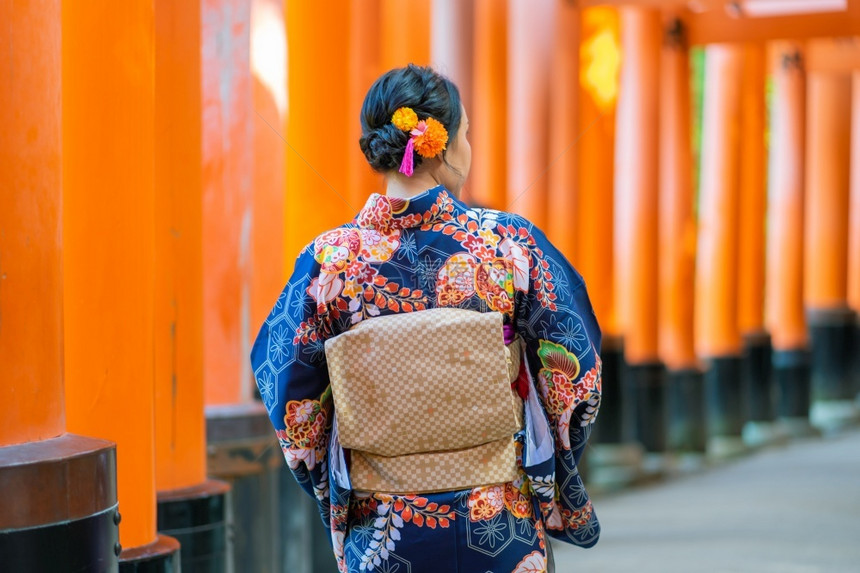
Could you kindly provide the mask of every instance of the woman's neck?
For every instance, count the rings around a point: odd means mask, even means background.
[[[415,172],[412,177],[407,177],[399,173],[394,173],[386,177],[386,195],[390,197],[403,198],[407,199],[419,194],[440,184],[430,172]]]

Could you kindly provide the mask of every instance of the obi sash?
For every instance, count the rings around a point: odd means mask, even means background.
[[[334,438],[351,451],[349,478],[353,490],[395,493],[424,493],[462,489],[513,481],[518,475],[514,434],[523,428],[523,401],[511,387],[520,370],[522,343],[518,337],[506,346],[503,334],[503,314],[452,308],[443,308],[371,318],[324,343],[336,414]]]

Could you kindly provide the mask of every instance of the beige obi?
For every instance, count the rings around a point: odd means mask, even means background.
[[[503,315],[451,308],[443,308],[371,318],[324,343],[335,407],[340,444],[351,451],[350,479],[353,490],[396,493],[446,491],[506,482],[517,478],[516,450],[513,435],[523,427],[523,402],[510,386],[518,374],[522,350],[519,337],[509,347],[503,343]]]

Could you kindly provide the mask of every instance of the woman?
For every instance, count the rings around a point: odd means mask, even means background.
[[[549,567],[547,535],[587,548],[597,542],[600,528],[577,468],[600,402],[600,332],[581,277],[533,224],[518,215],[487,209],[470,208],[458,199],[471,164],[467,117],[455,84],[431,69],[412,65],[385,73],[370,89],[362,106],[360,146],[372,168],[386,175],[386,195],[373,194],[352,222],[320,235],[300,253],[292,276],[257,338],[251,358],[260,392],[290,468],[303,488],[317,500],[324,524],[331,529],[333,547],[340,571],[419,571],[508,572],[545,571]],[[516,385],[520,396],[538,411],[514,437],[517,445],[516,476],[510,481],[449,491],[398,493],[352,491],[339,445],[326,356],[326,343],[376,317],[450,307],[502,314],[507,333],[516,333],[525,343],[524,367]],[[548,447],[538,446],[540,427],[546,428]]]

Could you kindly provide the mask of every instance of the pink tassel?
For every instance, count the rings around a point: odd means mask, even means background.
[[[410,137],[405,150],[399,172],[410,178],[413,174],[413,163],[414,137]]]

